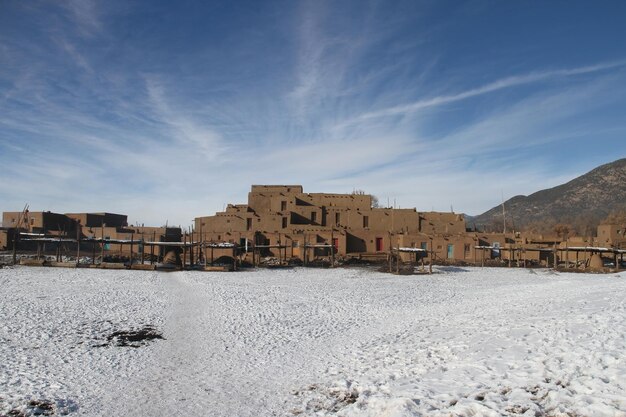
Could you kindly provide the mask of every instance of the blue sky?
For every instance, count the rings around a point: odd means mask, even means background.
[[[27,202],[33,210],[122,212],[134,223],[188,225],[195,216],[214,214],[228,203],[244,203],[251,184],[302,184],[307,192],[349,192],[359,188],[401,207],[480,214],[505,199],[562,183],[606,162],[626,156],[626,2],[394,1],[117,1],[113,0],[29,1],[5,0],[0,2],[0,211],[20,210]]]

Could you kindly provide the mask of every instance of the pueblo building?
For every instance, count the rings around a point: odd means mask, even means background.
[[[604,251],[623,258],[626,241],[626,226],[599,225],[597,238],[519,233],[486,233],[468,229],[463,215],[450,212],[421,212],[414,209],[381,208],[373,206],[372,196],[364,194],[305,193],[301,185],[252,185],[246,204],[229,204],[225,210],[214,215],[195,218],[194,240],[201,242],[232,243],[245,250],[244,257],[249,255],[249,247],[264,248],[262,255],[305,259],[332,255],[363,259],[384,259],[395,251],[402,260],[409,261],[421,258],[436,262],[461,262],[483,264],[493,259],[515,265],[540,264],[547,266],[559,263],[587,264],[592,254]]]
[[[3,212],[0,234],[0,250],[12,249],[12,245],[15,241],[15,233],[19,233],[19,249],[29,251],[58,252],[62,250],[73,253],[76,246],[76,241],[80,241],[81,249],[88,253],[94,250],[107,256],[128,256],[133,249],[129,244],[115,242],[141,241],[152,242],[177,242],[181,240],[182,233],[180,227],[157,227],[133,226],[128,224],[127,215],[102,212],[98,213],[55,213],[48,211],[30,211],[26,210],[22,212]],[[155,256],[161,256],[168,247],[164,245],[150,251]],[[100,240],[95,243],[94,239]]]
[[[437,257],[453,259],[474,259],[476,240],[467,234],[463,215],[454,213],[432,212],[420,212],[414,209],[381,208],[373,207],[372,195],[360,194],[305,193],[301,185],[252,185],[246,204],[229,204],[225,211],[195,219],[195,239],[202,241],[229,242],[244,247],[248,245],[267,247],[267,255],[277,255],[283,246],[285,257],[303,258],[305,247],[312,248],[313,256],[327,256],[332,248],[335,255],[362,258],[385,258],[391,249],[399,247],[420,248],[434,252]]]

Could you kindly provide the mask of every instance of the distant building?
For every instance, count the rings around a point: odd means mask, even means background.
[[[453,213],[419,212],[415,209],[373,208],[371,195],[351,194],[305,193],[301,185],[252,185],[247,204],[229,204],[225,210],[212,216],[199,217],[195,219],[196,239],[236,243],[243,246],[248,242],[270,246],[280,244],[289,246],[289,255],[301,258],[303,245],[327,244],[334,246],[336,255],[358,256],[379,254],[383,256],[393,247],[400,245],[411,245],[415,247],[423,247],[430,244],[430,237],[441,239],[437,246],[442,257],[471,259],[474,255],[474,240],[466,235],[466,227],[463,215]],[[328,250],[316,250],[317,255],[324,256]]]
[[[12,249],[13,243],[13,231],[17,230],[24,235],[19,238],[19,250],[37,251],[37,245],[34,241],[38,236],[68,238],[86,241],[92,238],[111,240],[139,240],[159,242],[180,242],[182,233],[180,227],[158,227],[128,226],[127,215],[101,212],[97,213],[68,213],[64,214],[47,211],[34,212],[30,211],[24,212],[4,212],[2,217],[3,229],[0,229],[0,250]],[[126,256],[130,254],[130,245],[117,243],[105,243],[103,249],[100,243],[81,242],[81,249],[92,250],[95,245],[99,254],[102,249],[108,255]],[[45,251],[52,251],[57,249],[57,243],[52,241],[42,245]],[[160,246],[151,252],[162,256],[167,247]],[[62,243],[66,247],[75,247],[76,244]],[[139,248],[135,247],[133,252],[137,253]]]

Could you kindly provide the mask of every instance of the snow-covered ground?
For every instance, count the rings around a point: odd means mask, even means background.
[[[120,271],[20,267],[0,269],[0,415],[17,412],[101,416],[288,416],[293,415],[384,416],[513,415],[536,416],[626,416],[626,275],[557,274],[547,270],[457,268],[441,268],[433,276],[396,276],[360,269],[298,269],[228,273]],[[136,347],[118,346],[110,337],[113,332],[140,329],[150,325],[164,336]]]

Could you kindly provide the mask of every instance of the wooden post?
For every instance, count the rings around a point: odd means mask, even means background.
[[[134,237],[134,233],[135,232],[131,233],[130,251],[130,264],[132,267],[133,257],[133,245]]]
[[[156,240],[156,231],[153,231],[153,237],[152,241],[151,250],[150,264],[152,265],[154,262],[154,249],[155,245],[154,244]]]
[[[17,265],[17,248],[18,242],[19,230],[16,226],[16,228],[14,228],[13,242],[13,248],[12,255],[13,265]]]
[[[103,221],[101,228],[101,265],[104,259],[104,227],[105,225]]]
[[[79,226],[77,224],[77,254],[76,259],[77,265],[80,261],[80,249],[81,235],[81,231]]]
[[[393,258],[393,254],[391,240],[391,233],[389,230],[388,235],[389,246],[388,257],[388,265],[389,273],[392,273],[392,269],[393,265],[392,266]],[[378,249],[379,248],[375,248],[376,252]],[[377,246],[377,241],[376,244]]]
[[[254,238],[252,244],[252,263],[255,268],[256,266],[256,232],[253,234]]]
[[[205,266],[207,265],[207,261],[206,242],[206,233],[203,229],[202,234],[202,250],[203,262]]]
[[[483,247],[481,247],[481,252],[482,256],[481,267],[483,267],[484,269],[485,253],[485,248]]]
[[[558,266],[557,261],[557,247],[555,242],[553,252],[554,269],[556,270]]]
[[[144,231],[142,227],[141,244],[141,264],[143,265],[145,261],[145,246]]]
[[[306,234],[304,234],[304,238],[303,253],[303,265],[306,266],[307,266],[307,253],[308,249],[307,244],[307,238]]]
[[[508,267],[511,268],[512,249],[510,246],[508,251],[509,252],[508,261]]]
[[[334,268],[335,266],[335,252],[334,235],[334,231],[335,230],[331,229],[331,267]]]
[[[193,229],[191,229],[190,242],[190,266],[193,266],[194,264],[194,239],[193,237],[194,233]]]
[[[198,263],[201,264],[205,264],[204,242],[204,232],[201,224],[200,229],[199,241],[198,252]]]
[[[400,254],[399,249],[396,253],[396,274],[400,275],[399,274],[400,266]]]
[[[431,253],[429,267],[429,274],[432,274],[432,270],[433,256],[433,240],[434,239],[430,238],[430,245]]]
[[[187,233],[185,232],[183,232],[183,254],[182,269],[184,270],[186,266],[187,256]]]

